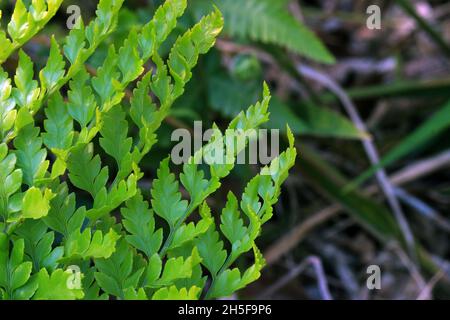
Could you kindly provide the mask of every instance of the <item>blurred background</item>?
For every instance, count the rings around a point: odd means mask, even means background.
[[[287,122],[295,134],[299,155],[297,163],[284,186],[272,220],[266,224],[259,242],[268,264],[259,280],[235,297],[253,299],[450,299],[450,162],[450,2],[443,0],[391,1],[361,0],[190,0],[187,11],[161,53],[165,57],[176,38],[216,5],[224,15],[225,27],[214,49],[201,58],[183,97],[177,101],[170,116],[159,131],[159,145],[143,162],[145,177],[140,183],[148,191],[160,160],[168,155],[173,145],[169,137],[175,128],[192,128],[195,120],[202,120],[204,129],[216,123],[223,127],[236,115],[261,98],[263,80],[269,84],[274,96],[270,106],[271,119],[266,127],[284,130]],[[92,71],[103,61],[110,44],[120,45],[131,29],[147,23],[162,0],[125,0],[117,30],[88,62]],[[45,64],[51,33],[61,40],[68,32],[66,22],[69,15],[65,10],[72,4],[79,5],[84,21],[92,19],[97,2],[67,0],[55,19],[24,48],[40,69]],[[225,181],[221,192],[209,202],[214,212],[221,212],[228,189],[240,194],[247,181],[259,170],[256,166],[238,165],[234,173]],[[8,21],[13,2],[1,0],[2,22]],[[15,70],[14,57],[4,65],[5,69]],[[379,274],[379,289],[372,289],[366,283],[375,283]],[[283,149],[288,142],[282,140],[280,145]]]

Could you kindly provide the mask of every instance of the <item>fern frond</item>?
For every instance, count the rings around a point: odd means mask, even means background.
[[[167,0],[155,13],[154,17],[141,28],[132,28],[119,47],[109,46],[105,55],[97,58],[99,67],[95,75],[88,74],[85,64],[98,46],[114,30],[123,0],[99,0],[95,19],[86,27],[79,21],[62,46],[52,37],[48,58],[44,68],[35,77],[33,61],[21,49],[13,85],[7,73],[0,68],[0,235],[0,298],[5,299],[144,299],[198,299],[205,290],[208,277],[204,267],[210,271],[212,286],[208,293],[211,298],[231,294],[258,278],[265,261],[254,243],[263,225],[272,215],[272,208],[280,193],[280,186],[294,162],[293,137],[289,134],[290,148],[248,183],[240,202],[230,193],[226,207],[222,212],[220,229],[216,227],[214,218],[206,201],[221,185],[221,180],[230,174],[238,157],[250,140],[239,141],[241,131],[254,130],[269,121],[270,91],[265,84],[261,100],[236,116],[223,134],[214,124],[214,133],[206,145],[191,156],[178,178],[169,168],[169,157],[162,161],[150,191],[151,199],[146,201],[138,182],[143,176],[139,163],[157,141],[157,130],[168,115],[174,103],[183,93],[201,56],[210,50],[223,26],[223,17],[217,8],[175,39],[166,61],[159,54],[161,47],[175,28],[187,5],[187,0]],[[32,0],[30,13],[19,0],[8,30],[12,39],[5,42],[6,53],[33,35],[27,29],[33,22],[29,18],[45,20],[47,7],[58,4],[61,0]],[[255,263],[244,271],[232,267],[238,257],[254,248]],[[216,148],[226,151],[217,162],[209,162]],[[200,218],[196,221],[188,221],[197,209]],[[179,188],[182,184],[188,195],[185,200]],[[125,99],[131,87],[130,107]],[[201,167],[198,161],[205,157],[206,167]],[[145,68],[149,61],[155,68],[150,71]],[[67,93],[61,89],[67,82],[69,86]],[[120,211],[122,220],[116,219],[115,213]],[[166,235],[161,222],[169,227]],[[0,32],[0,45],[6,36]],[[43,114],[43,126],[37,120]],[[232,246],[224,246],[223,237]],[[73,265],[80,269],[73,274]]]
[[[287,8],[287,1],[259,0],[216,0],[214,2],[223,14],[225,22],[225,26],[224,31],[231,36],[238,37],[268,44],[273,44],[281,46],[301,55],[316,61],[329,64],[334,62],[334,58],[315,34],[290,14]],[[212,3],[210,0],[202,0],[203,2]]]
[[[2,64],[13,52],[21,47],[40,31],[57,12],[63,0],[37,0],[33,1],[28,10],[22,0],[17,0],[15,6],[11,20],[7,27],[9,38],[3,30],[0,30],[0,47],[2,50],[0,53],[0,64]],[[1,10],[0,12],[0,19],[1,17]]]

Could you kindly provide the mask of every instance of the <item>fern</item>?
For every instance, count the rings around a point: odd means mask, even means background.
[[[248,39],[262,43],[279,45],[301,55],[319,62],[329,64],[334,62],[334,58],[313,32],[291,15],[287,9],[288,0],[218,0],[214,2],[222,12],[225,22],[225,32],[231,36],[244,39]],[[211,0],[201,0],[198,5],[202,12],[207,4],[211,4]]]
[[[16,50],[22,46],[41,30],[56,13],[61,5],[62,0],[36,0],[32,2],[31,6],[27,9],[22,0],[17,0],[15,6],[11,19],[7,27],[7,34],[4,30],[0,30],[0,46],[2,50],[0,54],[0,63],[2,63]],[[0,19],[1,17],[1,10],[0,12]]]
[[[200,56],[209,51],[223,26],[222,14],[216,10],[203,17],[175,41],[166,60],[159,55],[159,50],[175,28],[187,5],[186,0],[167,0],[156,12],[153,18],[141,28],[131,30],[119,48],[111,44],[95,75],[87,73],[85,62],[115,28],[122,0],[99,0],[96,18],[86,28],[81,21],[68,35],[63,48],[52,38],[48,61],[38,75],[33,74],[34,64],[24,51],[18,51],[19,61],[13,81],[0,69],[0,229],[0,298],[10,299],[197,299],[201,297],[216,298],[229,295],[257,279],[265,262],[255,243],[263,224],[269,220],[289,170],[294,164],[296,153],[292,134],[288,128],[289,148],[247,184],[239,205],[236,196],[231,193],[221,215],[221,224],[217,227],[207,200],[221,187],[221,180],[230,174],[234,161],[207,166],[208,173],[197,164],[200,157],[216,146],[227,149],[226,158],[233,161],[246,145],[235,145],[230,153],[226,147],[233,137],[217,130],[208,143],[185,163],[178,178],[170,169],[170,157],[162,161],[150,190],[139,187],[138,182],[143,176],[140,165],[143,159],[157,142],[157,130],[168,115],[174,102],[182,95]],[[229,129],[256,129],[268,121],[269,89],[265,85],[262,100],[236,116],[229,125]],[[233,266],[237,259],[251,250],[254,255],[254,264],[242,272]],[[30,17],[19,1],[13,24],[19,27]],[[36,26],[20,38],[10,33],[16,48],[41,28]],[[74,264],[79,270],[79,283],[72,285]],[[34,12],[43,2],[33,1],[29,11]],[[43,129],[37,122],[38,113],[44,114]],[[187,200],[181,196],[180,185],[188,192]],[[134,87],[128,105],[125,92]],[[155,66],[154,70],[146,70],[145,66],[149,61]],[[80,205],[82,197],[89,198],[88,205]],[[197,211],[200,217],[196,222],[190,219]],[[227,251],[221,238],[231,243]],[[208,273],[211,277],[211,286],[207,289]],[[122,220],[116,221],[115,215],[120,212]],[[145,191],[150,191],[150,198],[144,198]],[[67,98],[63,89],[68,84]]]

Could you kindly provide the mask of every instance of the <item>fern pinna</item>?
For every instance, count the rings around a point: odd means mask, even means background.
[[[265,262],[255,243],[263,224],[270,219],[280,188],[295,160],[296,154],[292,135],[288,129],[289,148],[249,182],[240,199],[230,192],[217,224],[206,200],[221,187],[221,181],[233,168],[234,164],[210,164],[208,172],[198,166],[194,156],[183,166],[178,179],[171,171],[169,157],[161,162],[150,191],[151,199],[147,200],[138,184],[143,175],[139,165],[157,142],[156,132],[169,113],[173,102],[182,95],[200,55],[205,54],[213,45],[223,26],[222,16],[218,9],[205,16],[193,27],[176,39],[166,60],[157,51],[175,28],[187,5],[186,0],[167,0],[156,12],[152,20],[139,29],[132,29],[120,48],[110,45],[103,62],[94,75],[88,72],[85,64],[104,40],[114,31],[123,0],[99,0],[95,19],[85,26],[80,19],[68,35],[62,47],[52,37],[48,60],[44,68],[35,77],[32,59],[20,48],[38,32],[56,14],[62,0],[33,0],[28,8],[18,0],[6,31],[0,31],[1,63],[18,50],[18,66],[12,79],[0,68],[0,228],[0,298],[7,299],[181,299],[215,298],[228,296],[257,279]],[[229,129],[256,129],[268,120],[269,90],[265,85],[263,100],[238,115],[229,125]],[[232,266],[239,257],[252,250],[255,263],[244,271]],[[117,170],[110,171],[94,148],[97,142],[104,153],[113,159]],[[216,133],[200,152],[212,144],[224,146],[228,136]],[[77,194],[88,193],[92,203],[84,206],[77,202]],[[36,122],[37,113],[45,113],[42,130]],[[190,196],[183,200],[180,191],[180,183]],[[135,87],[128,102],[125,96],[130,85]],[[155,65],[151,71],[143,67],[148,61]],[[195,213],[200,217],[194,222],[189,218]],[[236,158],[237,149],[226,157]],[[118,221],[113,214],[118,212],[122,218]]]

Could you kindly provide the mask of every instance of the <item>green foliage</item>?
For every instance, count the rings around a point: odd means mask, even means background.
[[[241,111],[241,107],[249,104],[260,98],[259,86],[263,76],[261,62],[266,62],[267,55],[264,49],[268,48],[275,65],[283,67],[288,64],[291,72],[294,66],[289,65],[289,56],[279,56],[281,50],[277,50],[268,45],[277,45],[288,49],[293,52],[320,62],[330,63],[335,60],[318,38],[295,18],[288,10],[288,1],[219,0],[214,2],[223,13],[225,22],[224,31],[236,42],[242,42],[251,46],[256,46],[261,43],[266,45],[258,50],[262,53],[261,57],[246,52],[247,45],[242,47],[242,53],[238,53],[233,57],[226,70],[220,65],[216,56],[209,55],[210,65],[206,75],[208,103],[213,110],[228,118],[234,117]],[[281,129],[288,123],[294,134],[323,137],[330,137],[342,139],[361,139],[368,138],[368,134],[360,130],[345,116],[320,104],[316,101],[301,104],[290,102],[287,96],[282,98],[275,96],[270,106],[271,118],[266,127]],[[201,0],[194,3],[192,7],[195,16],[211,7],[212,0]],[[279,84],[291,88],[291,84]]]
[[[17,0],[15,6],[14,11],[7,27],[7,34],[4,30],[0,30],[0,46],[2,50],[0,54],[0,63],[3,63],[9,56],[13,52],[19,48],[28,41],[41,30],[56,13],[61,5],[62,0],[34,0],[28,9],[27,9],[22,0]],[[0,12],[0,19],[1,17],[1,10]]]
[[[0,68],[0,298],[7,299],[179,299],[217,298],[230,295],[258,278],[265,261],[255,244],[263,224],[269,220],[289,170],[294,164],[296,156],[293,134],[287,129],[289,147],[249,182],[240,201],[230,192],[218,226],[206,200],[221,187],[221,180],[230,174],[237,156],[246,146],[237,144],[225,157],[234,161],[200,167],[197,163],[199,157],[217,147],[225,148],[232,137],[227,129],[224,134],[217,129],[208,143],[184,164],[178,177],[170,169],[170,157],[162,161],[150,189],[137,184],[143,177],[141,162],[157,142],[157,131],[170,112],[173,104],[183,94],[201,55],[210,50],[223,26],[222,15],[218,9],[202,17],[199,22],[176,38],[166,60],[160,54],[160,49],[176,27],[187,6],[187,0],[167,0],[155,13],[153,19],[141,27],[132,29],[118,49],[111,43],[94,76],[88,73],[85,64],[99,46],[115,29],[122,0],[99,0],[96,16],[86,27],[80,19],[76,28],[70,31],[62,48],[53,36],[47,62],[36,76],[32,59],[21,49],[18,54],[18,65],[13,80]],[[0,34],[0,43],[5,50],[0,57],[0,63],[38,32],[54,14],[62,1],[36,1],[28,8],[19,0],[8,28],[9,40],[3,30]],[[229,125],[229,129],[256,129],[269,121],[269,88],[265,85],[262,100],[236,116]],[[237,259],[253,249],[254,264],[242,271],[233,266]],[[44,117],[42,129],[37,120],[38,113]],[[131,90],[129,106],[126,97],[130,86]],[[147,70],[146,65],[154,65],[154,70]],[[182,197],[182,188],[188,193]]]
[[[279,0],[275,1],[267,0],[216,0],[214,2],[224,15],[225,23],[225,32],[230,35],[238,38],[249,39],[263,43],[279,45],[301,55],[322,63],[334,63],[334,58],[318,38],[305,26],[289,13],[287,8],[288,0]],[[205,7],[209,7],[211,0],[199,0],[197,6],[199,7],[199,11],[203,11]]]

